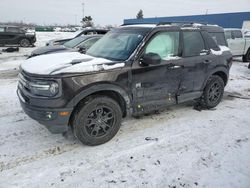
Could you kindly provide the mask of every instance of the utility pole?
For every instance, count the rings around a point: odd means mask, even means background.
[[[82,5],[82,13],[83,15],[82,15],[84,19],[84,9],[85,4],[83,0]]]
[[[77,14],[73,15],[75,16],[75,27],[77,24]]]

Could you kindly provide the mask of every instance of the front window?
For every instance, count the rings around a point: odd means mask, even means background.
[[[0,32],[4,32],[5,31],[4,27],[0,27]]]
[[[134,51],[138,45],[142,40],[146,34],[150,31],[150,28],[145,28],[135,29],[131,28],[129,29],[125,29],[121,28],[123,29],[115,29],[105,35],[98,41],[88,50],[86,54],[96,57],[100,57],[105,58],[111,60],[119,61],[123,61],[129,58],[130,56]]]
[[[77,37],[73,39],[64,43],[63,45],[69,48],[73,48],[77,46],[79,44],[84,40],[84,37]]]
[[[226,39],[232,39],[232,35],[231,31],[225,31],[225,35]]]
[[[158,54],[161,58],[162,59],[167,59],[169,58],[178,56],[179,44],[179,32],[162,32],[154,36],[147,46],[145,52],[145,54],[152,53]]]

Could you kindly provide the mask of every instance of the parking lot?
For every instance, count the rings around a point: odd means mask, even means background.
[[[92,147],[84,146],[71,135],[66,138],[61,135],[54,135],[41,125],[27,116],[22,110],[16,95],[18,66],[34,48],[20,48],[20,52],[0,54],[0,152],[0,187],[74,187],[78,186],[87,187],[173,187],[234,187],[247,188],[250,184],[250,159],[249,155],[250,147],[250,71],[246,64],[237,59],[233,63],[230,74],[230,80],[225,89],[223,101],[215,109],[198,111],[193,108],[193,103],[187,103],[169,108],[159,114],[145,116],[139,119],[128,118],[124,120],[120,131],[111,141],[103,145]],[[53,38],[68,37],[70,33],[38,33],[36,47],[44,46],[46,41]]]

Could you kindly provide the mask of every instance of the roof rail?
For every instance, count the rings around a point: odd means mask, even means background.
[[[119,26],[135,25],[148,24],[150,24],[155,25],[153,24],[157,25],[157,23],[151,23],[147,22],[149,23],[146,22],[144,23],[125,23]]]
[[[208,25],[208,23],[206,22],[189,21],[188,21],[170,21],[166,22],[162,22],[154,23],[150,22],[136,23],[125,23],[120,26],[134,25],[147,24],[155,24],[156,26],[163,25],[171,25],[186,26],[192,26],[193,24],[197,24]]]
[[[167,22],[159,22],[157,25],[157,26],[162,25],[176,25],[180,26],[189,25],[198,24],[207,25],[208,23],[207,22],[203,22],[191,21],[171,21]]]

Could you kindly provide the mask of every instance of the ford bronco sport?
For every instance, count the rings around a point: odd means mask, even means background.
[[[53,133],[63,133],[72,128],[74,134],[83,144],[92,145],[97,145],[105,143],[114,137],[118,131],[123,117],[130,116],[138,116],[190,100],[197,100],[205,108],[212,108],[218,105],[223,96],[224,88],[227,83],[232,62],[232,54],[226,46],[218,46],[207,31],[193,25],[185,25],[165,24],[145,25],[131,25],[118,27],[109,32],[89,49],[86,54],[75,52],[69,52],[39,56],[27,60],[21,66],[20,78],[17,92],[23,109],[30,117],[45,125]]]

